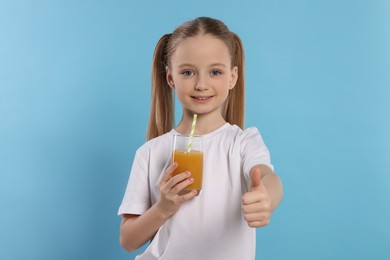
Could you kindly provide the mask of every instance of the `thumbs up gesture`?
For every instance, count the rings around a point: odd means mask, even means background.
[[[242,197],[242,211],[245,219],[248,223],[249,226],[254,228],[261,227],[268,225],[270,221],[271,211],[271,199],[261,179],[262,174],[261,170],[262,170],[260,166],[255,166],[250,170],[251,183],[251,187],[249,192],[245,193]]]

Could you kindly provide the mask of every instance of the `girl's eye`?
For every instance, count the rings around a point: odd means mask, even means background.
[[[219,70],[212,70],[210,74],[213,76],[218,76],[222,74],[223,73]]]
[[[189,70],[186,70],[181,73],[181,74],[187,77],[189,77],[193,75],[194,74],[193,71]]]

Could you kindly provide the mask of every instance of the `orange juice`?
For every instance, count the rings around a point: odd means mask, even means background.
[[[187,171],[191,172],[191,176],[195,181],[184,189],[186,190],[191,190],[195,189],[199,192],[202,186],[203,166],[203,152],[195,150],[192,150],[189,152],[181,150],[175,150],[173,154],[173,162],[177,162],[178,166],[173,174],[174,175]]]

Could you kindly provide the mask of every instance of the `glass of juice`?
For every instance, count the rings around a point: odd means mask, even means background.
[[[191,172],[191,176],[194,180],[194,182],[185,188],[180,194],[184,194],[196,189],[198,195],[202,187],[203,169],[203,153],[202,136],[193,136],[190,142],[190,137],[186,135],[174,134],[173,146],[172,163],[177,162],[178,166],[175,170],[173,174],[174,175],[187,171]]]

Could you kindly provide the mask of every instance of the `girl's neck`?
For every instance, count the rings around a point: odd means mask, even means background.
[[[200,115],[198,115],[195,131],[195,135],[204,135],[214,131],[224,125],[226,122],[222,116],[222,115],[216,118],[214,116],[213,118],[207,117]],[[190,134],[192,123],[193,118],[192,116],[194,115],[187,115],[187,116],[183,114],[182,118],[180,122],[175,129],[178,133],[185,134]]]

